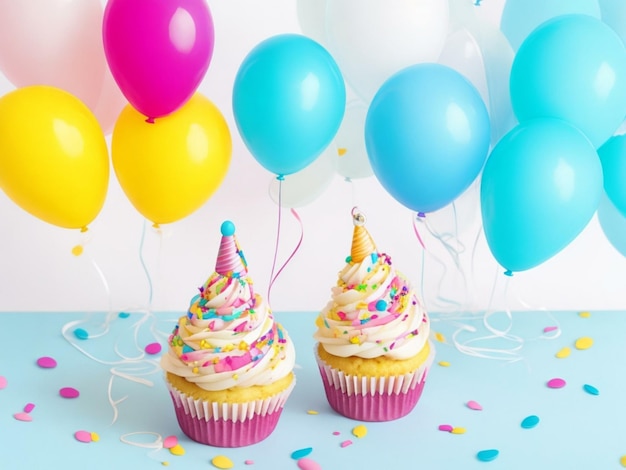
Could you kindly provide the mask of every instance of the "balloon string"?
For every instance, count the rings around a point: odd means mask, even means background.
[[[269,285],[267,294],[268,304],[271,305],[271,290],[277,278],[288,264],[293,258],[299,249],[303,241],[304,231],[303,225],[301,219],[295,209],[291,208],[291,213],[298,222],[300,229],[300,237],[294,249],[287,259],[274,275],[276,266],[279,246],[279,240],[281,228],[282,197],[282,180],[279,178],[278,206],[279,206],[276,244],[272,266]]]
[[[144,219],[140,241],[139,252],[139,256],[140,262],[148,283],[148,310],[151,310],[153,298],[153,284],[151,276],[146,264],[143,254],[144,249],[147,223],[147,219]],[[160,229],[156,229],[161,233]]]

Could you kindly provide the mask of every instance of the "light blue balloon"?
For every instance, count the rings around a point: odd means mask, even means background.
[[[387,80],[377,92],[369,107],[365,124],[366,149],[374,174],[388,193],[404,206],[418,212],[431,212],[446,206],[466,190],[479,174],[488,153],[490,140],[490,124],[487,110],[478,92],[471,83],[455,70],[439,64],[423,63],[401,70]]]
[[[626,135],[619,135],[611,138],[597,151],[602,165],[604,177],[604,189],[607,195],[610,200],[621,214],[626,218]]]
[[[500,28],[507,38],[514,51],[517,51],[524,40],[533,30],[546,21],[561,15],[574,14],[584,14],[598,18],[602,17],[598,0],[506,0],[501,18]]]
[[[511,271],[523,271],[537,266],[561,251],[583,230],[597,209],[602,192],[602,168],[596,151],[591,143],[577,128],[561,120],[546,118],[541,118],[521,123],[501,139],[488,158],[483,171],[480,197],[484,231],[489,248],[500,265]]]
[[[342,120],[346,102],[345,86],[340,70],[331,55],[320,44],[305,36],[293,34],[284,34],[269,38],[256,46],[245,58],[238,71],[233,88],[232,105],[237,128],[245,144],[255,159],[266,169],[278,175],[287,175],[299,171],[315,160],[332,141]]]
[[[601,228],[604,234],[612,246],[624,256],[626,257],[626,217],[623,216],[605,194],[601,200],[597,211],[598,221]]]
[[[512,105],[519,122],[538,117],[551,117],[563,119],[578,127],[591,141],[597,149],[618,129],[626,115],[626,50],[621,40],[611,28],[598,19],[585,15],[565,15],[544,23],[530,34],[518,51],[513,62],[510,79],[510,86]]]
[[[622,41],[626,44],[626,2],[623,0],[599,0],[599,3],[601,11],[601,19],[608,25],[615,30],[617,34],[621,37]]]

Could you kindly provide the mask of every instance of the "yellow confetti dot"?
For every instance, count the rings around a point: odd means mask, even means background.
[[[578,339],[577,339],[575,343],[575,345],[576,349],[581,350],[585,350],[590,348],[593,344],[593,339],[589,337],[582,337]]]
[[[449,367],[451,365],[450,362],[446,361],[439,361],[438,364],[443,367]]]
[[[165,461],[161,462],[162,466],[169,466],[169,462],[168,461]]]
[[[95,432],[91,432],[91,438],[93,442],[98,442],[100,439],[99,435]]]
[[[587,318],[591,317],[591,313],[587,311],[582,311],[581,313],[580,311],[578,315],[583,318]]]
[[[443,334],[439,332],[436,332],[435,335],[435,339],[440,342],[443,343],[445,342],[445,338]]]
[[[355,344],[361,344],[360,340],[358,336],[355,336],[349,339],[350,343]]]
[[[450,432],[453,434],[464,434],[466,433],[466,429],[462,427],[453,427],[453,428]]]
[[[568,347],[564,347],[558,351],[555,355],[558,358],[565,358],[569,356],[571,352],[571,349]]]
[[[223,455],[218,455],[211,460],[211,462],[216,468],[221,469],[228,469],[233,468],[234,464],[231,459]]]
[[[338,148],[337,150],[338,156],[342,156],[346,154],[347,152],[347,148]]]
[[[198,367],[194,367],[192,370],[192,371],[194,374],[198,374],[199,370],[199,368]]]
[[[367,428],[366,426],[361,424],[356,426],[352,429],[352,433],[355,437],[360,438],[364,437],[367,433]]]
[[[308,409],[307,414],[311,415],[315,415],[320,414],[317,411],[313,410],[309,410]]]
[[[623,467],[626,467],[626,455],[625,455],[620,458],[620,462]]]
[[[184,449],[180,444],[176,444],[176,445],[170,448],[169,450],[172,455],[181,456],[185,454],[185,450]]]
[[[81,245],[75,245],[72,249],[71,251],[72,255],[76,256],[80,256],[83,252],[83,246]]]

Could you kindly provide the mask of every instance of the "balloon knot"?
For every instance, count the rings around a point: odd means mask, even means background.
[[[506,270],[504,273],[504,275],[511,277],[513,276],[513,272],[510,270]]]
[[[280,181],[284,181],[285,177],[284,175],[280,174],[278,175],[277,175],[276,179]]]
[[[153,117],[149,117],[144,121],[151,124],[154,124],[155,122],[155,118]]]
[[[155,229],[159,230],[160,229],[160,225],[159,224],[155,222],[156,223],[153,223],[152,227]]]
[[[424,218],[426,217],[426,214],[422,212],[418,212],[417,215],[417,217]]]
[[[481,6],[481,3],[479,3],[483,0],[475,0],[474,5],[475,6]]]
[[[88,227],[87,226],[83,226],[82,228],[81,226],[80,232],[83,233],[87,232],[88,231]]]

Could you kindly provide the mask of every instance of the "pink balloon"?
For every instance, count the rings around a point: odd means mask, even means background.
[[[34,85],[47,85],[60,88],[74,95],[85,103],[92,110],[95,106],[101,91],[104,72],[106,65],[102,51],[101,28],[103,12],[100,0],[24,0],[14,1],[2,0],[0,4],[0,69],[14,86],[19,88]]]
[[[95,107],[92,111],[98,120],[105,136],[111,134],[118,117],[121,112],[128,103],[114,79],[110,71],[107,66],[105,73],[103,84],[99,99]]]
[[[148,117],[148,121],[170,114],[189,100],[204,77],[212,56],[214,40],[214,29],[210,11],[206,0],[109,0],[105,9],[102,30],[106,59],[112,74],[120,89],[130,104],[138,111]]]

